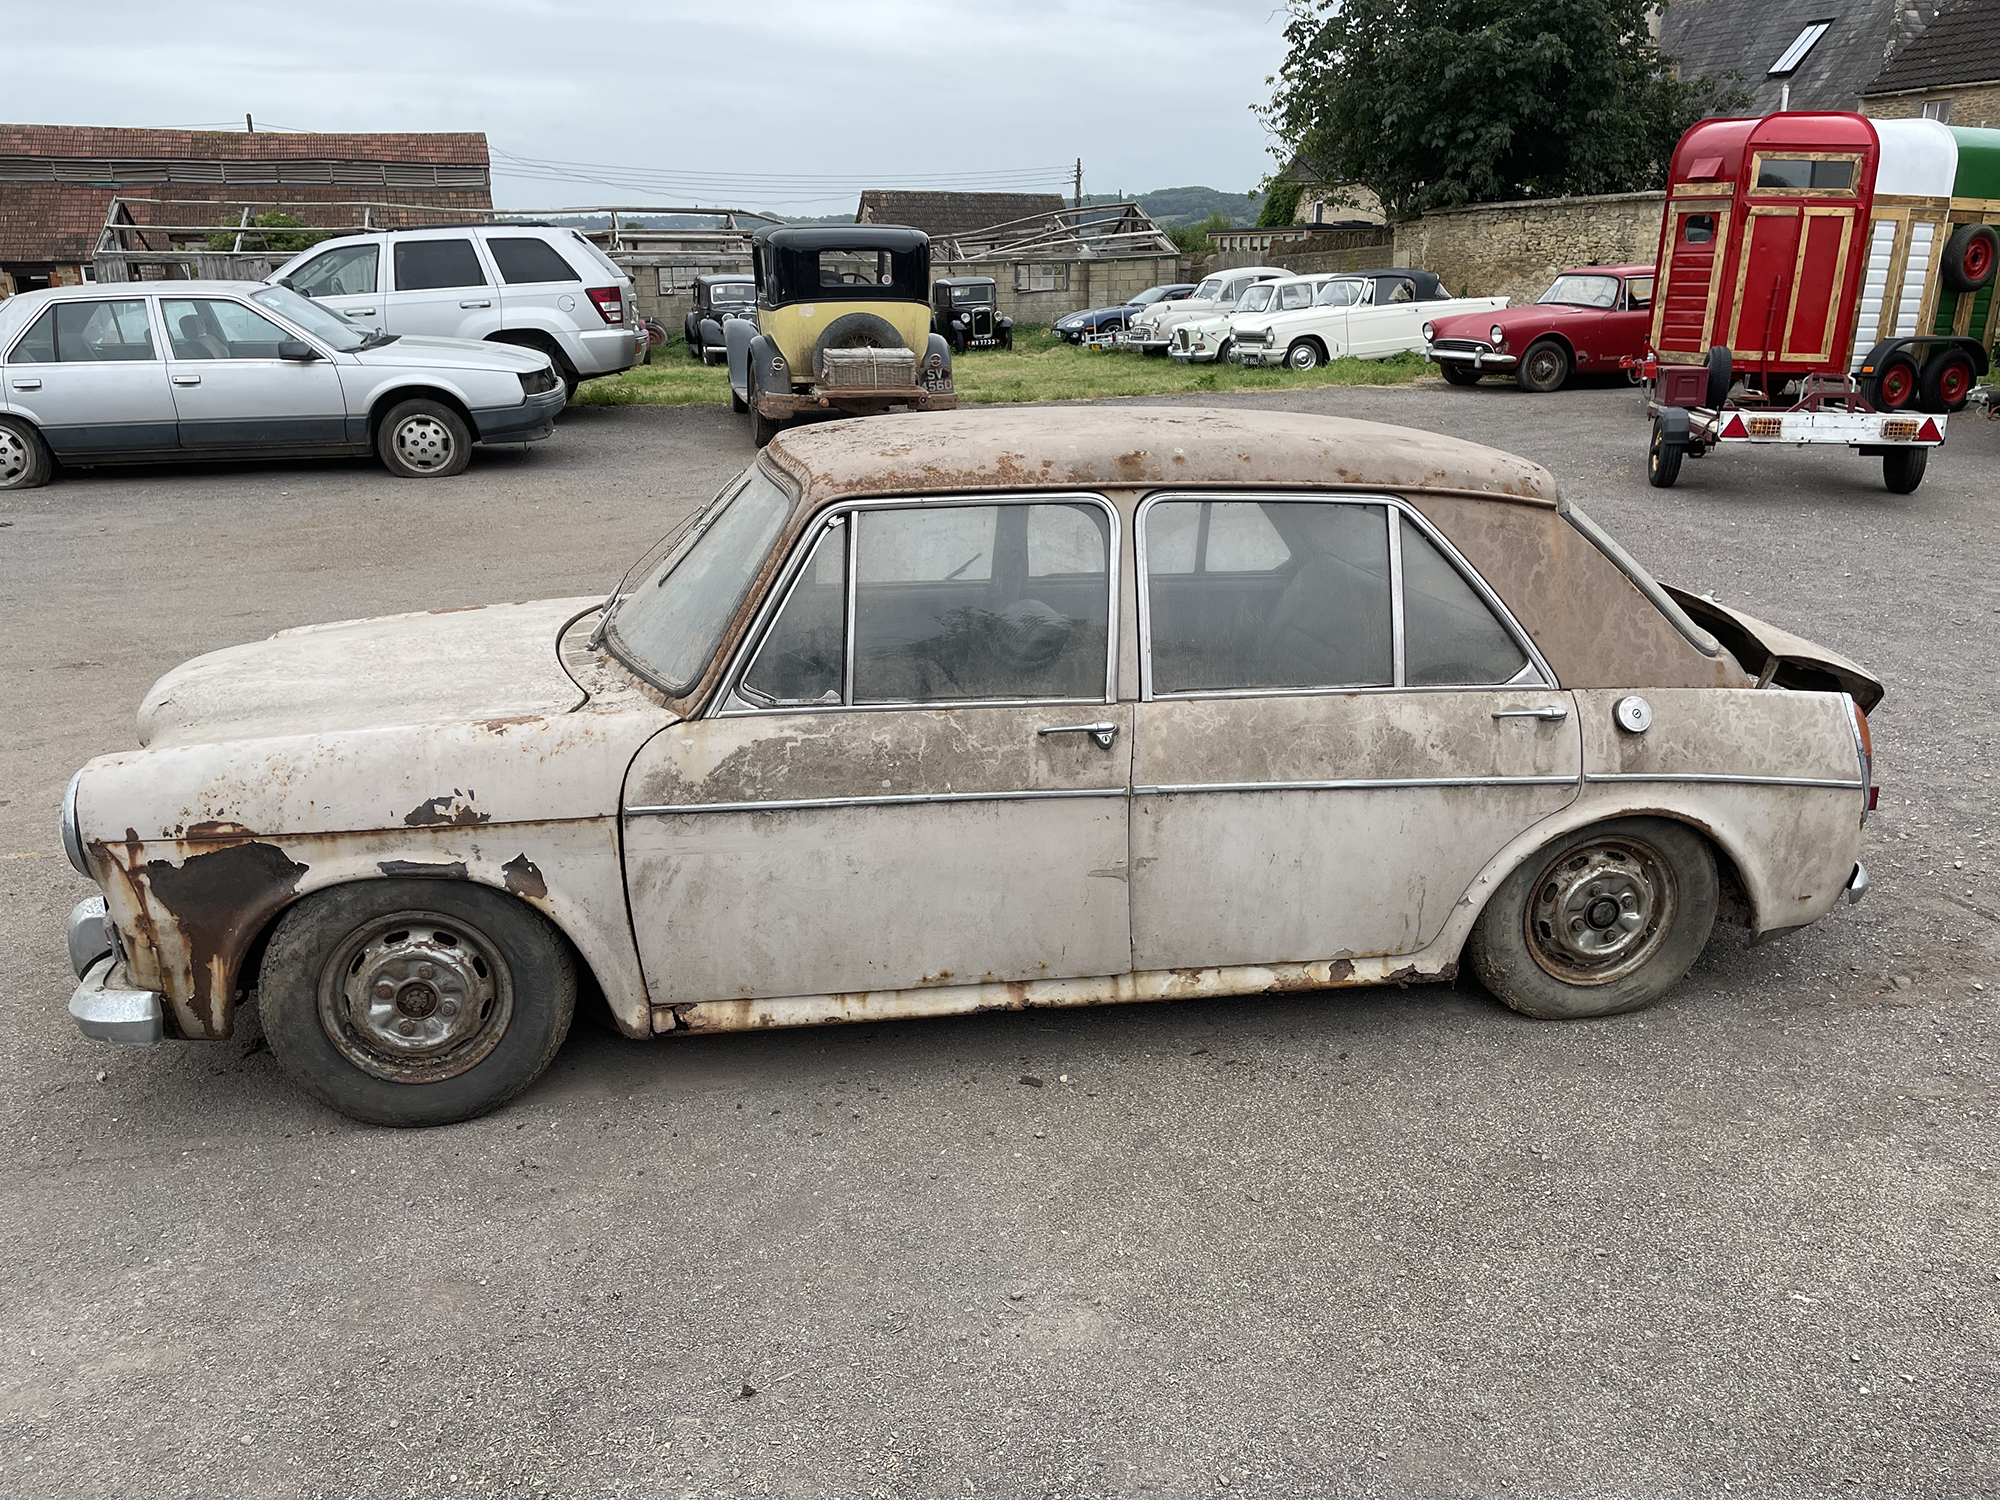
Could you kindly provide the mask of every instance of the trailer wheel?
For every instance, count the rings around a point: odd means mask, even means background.
[[[1937,351],[1925,364],[1920,381],[1920,406],[1923,410],[1947,413],[1960,411],[1965,407],[1977,379],[1970,359],[1962,350],[1947,348]]]
[[[1708,352],[1706,360],[1707,376],[1705,405],[1711,410],[1720,408],[1726,401],[1734,381],[1732,353],[1726,346],[1713,346]]]
[[[1928,449],[1920,447],[1894,449],[1884,454],[1883,461],[1885,487],[1893,494],[1907,494],[1916,490],[1922,482],[1927,464]]]
[[[1951,236],[1942,254],[1940,265],[1942,284],[1947,291],[1959,294],[1980,291],[1993,281],[1996,267],[2000,262],[2000,237],[1989,224],[1961,225]]]
[[[1892,412],[1907,409],[1917,397],[1920,380],[1916,365],[1909,355],[1899,352],[1884,360],[1872,380],[1872,386],[1864,391],[1871,404],[1881,411]]]
[[[1664,422],[1655,418],[1648,456],[1648,479],[1650,486],[1658,488],[1671,488],[1677,480],[1683,457],[1683,448],[1677,443],[1668,440]]]

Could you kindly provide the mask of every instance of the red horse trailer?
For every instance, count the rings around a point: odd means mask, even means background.
[[[1928,450],[1943,442],[1948,414],[1963,408],[1988,364],[1988,339],[1970,334],[1971,300],[1992,283],[1998,202],[1955,196],[1962,135],[1932,120],[1877,121],[1846,113],[1783,113],[1755,119],[1708,119],[1689,129],[1674,152],[1656,267],[1658,282],[1649,352],[1642,365],[1654,424],[1648,478],[1659,488],[1675,483],[1683,456],[1701,456],[1722,442],[1842,444],[1882,459],[1888,488],[1907,493],[1921,482]],[[1965,315],[1937,328],[1939,298],[1960,295]]]

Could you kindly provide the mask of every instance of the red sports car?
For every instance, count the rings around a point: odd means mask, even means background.
[[[1585,266],[1561,273],[1537,302],[1495,312],[1447,317],[1423,326],[1427,357],[1438,364],[1448,383],[1471,386],[1487,373],[1511,372],[1523,390],[1540,393],[1558,389],[1576,372],[1618,371],[1622,357],[1643,355],[1650,329],[1655,270],[1649,265]]]

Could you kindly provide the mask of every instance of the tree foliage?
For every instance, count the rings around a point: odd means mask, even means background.
[[[1257,227],[1281,227],[1290,225],[1295,221],[1305,185],[1297,180],[1279,178],[1270,183],[1266,199],[1256,221]]]
[[[1208,232],[1215,230],[1224,230],[1236,227],[1229,213],[1217,210],[1200,222],[1169,227],[1166,231],[1182,255],[1199,255],[1209,253]]]
[[[1662,186],[1673,145],[1694,120],[1741,105],[1742,96],[1707,81],[1681,82],[1651,43],[1647,22],[1653,0],[1290,0],[1287,55],[1264,119],[1278,137],[1329,183],[1356,183],[1373,189],[1394,218],[1471,202],[1638,190]]]
[[[331,230],[310,231],[306,221],[281,211],[269,211],[254,217],[248,228],[239,229],[235,223],[227,223],[207,237],[207,248],[212,251],[229,252],[235,248],[238,233],[242,233],[242,249],[246,252],[294,254],[342,231]],[[272,230],[308,230],[304,233],[268,233]]]

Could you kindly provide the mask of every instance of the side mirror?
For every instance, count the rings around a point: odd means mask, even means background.
[[[282,360],[298,362],[312,362],[320,357],[317,351],[309,344],[299,339],[284,339],[278,345],[278,357]]]

